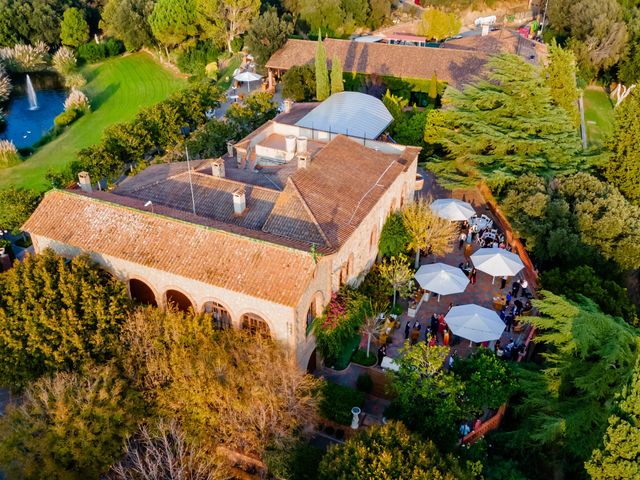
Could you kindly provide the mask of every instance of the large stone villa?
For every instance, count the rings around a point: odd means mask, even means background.
[[[23,228],[30,233],[36,252],[49,248],[66,257],[87,253],[99,264],[128,285],[131,296],[141,302],[209,312],[220,326],[248,329],[268,334],[290,346],[301,366],[313,368],[315,343],[309,329],[311,319],[320,313],[334,291],[347,282],[358,282],[376,259],[379,234],[389,213],[413,200],[419,149],[378,140],[392,119],[381,101],[362,93],[346,92],[334,95],[321,104],[295,104],[233,146],[223,158],[192,161],[189,168],[185,162],[152,165],[108,192],[95,190],[87,174],[81,174],[79,189],[50,191]]]

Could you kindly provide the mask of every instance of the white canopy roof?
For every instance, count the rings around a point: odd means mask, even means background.
[[[518,255],[500,248],[481,248],[474,253],[470,258],[475,268],[494,277],[507,275],[511,276],[515,275],[523,269],[524,265]]]
[[[370,139],[376,139],[394,119],[381,101],[373,96],[357,92],[341,92],[332,95],[311,111],[295,124],[300,127]]]
[[[498,340],[505,328],[505,325],[495,311],[473,304],[452,307],[444,319],[448,326],[454,334],[477,343],[485,341]]]
[[[463,292],[469,283],[468,277],[464,274],[460,268],[455,267],[442,263],[435,263],[421,266],[414,276],[422,288],[441,295],[445,295]]]
[[[456,199],[449,198],[447,199],[439,199],[432,202],[430,206],[431,210],[437,215],[442,218],[454,221],[462,221],[467,220],[477,213],[469,203]]]
[[[262,76],[258,74],[253,72],[246,71],[241,73],[234,75],[234,79],[240,82],[251,82],[261,80]]]

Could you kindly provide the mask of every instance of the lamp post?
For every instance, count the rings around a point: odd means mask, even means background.
[[[180,130],[185,140],[185,149],[187,165],[189,181],[191,197],[192,201],[192,208],[194,215],[196,214],[195,201],[192,179],[188,149],[187,145],[186,140],[189,136],[190,130],[189,126],[183,126]]]

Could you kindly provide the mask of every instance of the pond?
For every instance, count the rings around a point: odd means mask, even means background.
[[[37,100],[38,109],[31,109],[26,87],[26,76],[22,75],[12,77],[13,92],[5,109],[7,122],[5,130],[0,133],[0,139],[9,139],[19,148],[30,147],[41,138],[53,125],[54,118],[64,110],[64,101],[67,95],[58,76],[54,74],[32,74],[31,76]]]

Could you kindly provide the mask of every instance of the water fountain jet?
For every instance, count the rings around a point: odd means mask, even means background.
[[[37,110],[38,106],[37,97],[31,80],[29,75],[27,73],[26,78],[26,85],[29,104],[29,110]]]

